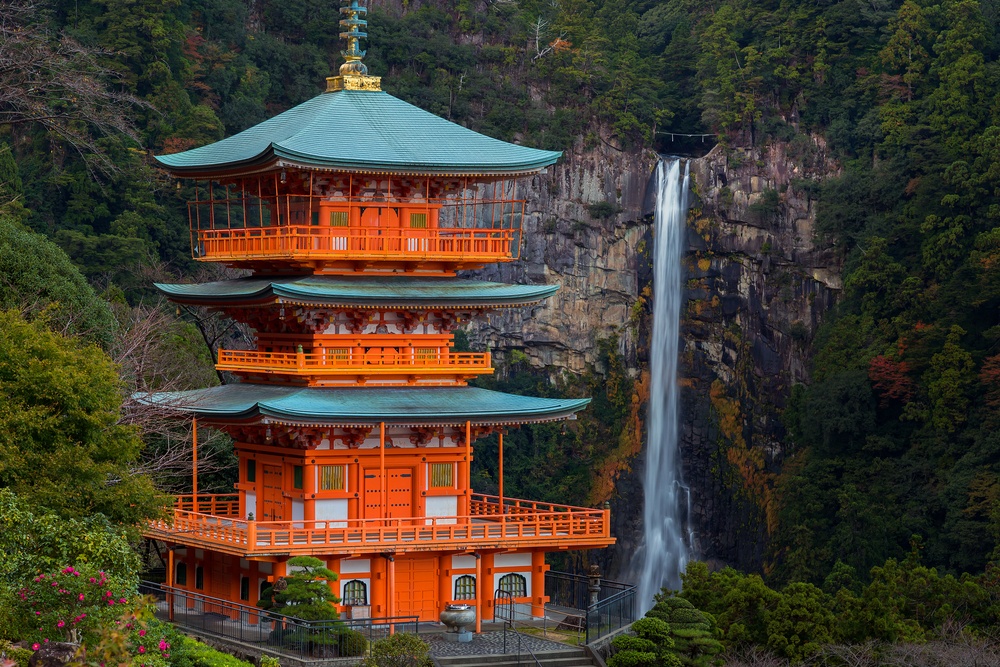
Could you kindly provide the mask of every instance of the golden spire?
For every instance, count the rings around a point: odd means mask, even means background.
[[[367,21],[362,18],[367,12],[367,8],[359,4],[359,0],[351,0],[349,5],[340,8],[340,13],[346,17],[340,20],[342,31],[339,37],[347,39],[347,49],[341,52],[346,61],[340,68],[340,76],[327,77],[327,92],[343,90],[358,90],[379,91],[381,78],[367,75],[367,67],[361,62],[366,52],[360,49],[360,40],[367,37],[367,33],[362,30],[367,26]]]

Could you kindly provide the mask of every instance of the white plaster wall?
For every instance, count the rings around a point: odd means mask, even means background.
[[[446,519],[437,519],[436,524],[452,524],[456,523],[458,500],[458,496],[427,496],[425,517],[451,517]],[[425,524],[430,525],[435,521],[427,520]]]

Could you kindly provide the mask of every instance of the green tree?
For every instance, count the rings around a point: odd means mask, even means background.
[[[62,250],[42,236],[28,231],[8,217],[0,217],[0,309],[15,308],[31,316],[43,315],[50,325],[71,334],[76,334],[107,347],[113,336],[115,321],[108,304],[100,299]]]
[[[631,627],[632,634],[619,635],[612,640],[613,654],[607,661],[609,667],[679,667],[683,664],[680,658],[675,654],[670,625],[662,619],[648,615],[643,618],[636,620]]]
[[[0,312],[0,487],[9,488],[26,501],[68,517],[83,517],[99,512],[118,523],[131,526],[162,514],[168,499],[157,492],[147,477],[130,473],[129,464],[137,460],[143,444],[134,429],[120,424],[121,384],[111,360],[95,346],[51,332],[40,322],[26,322],[15,311]]]
[[[684,598],[659,593],[656,597],[657,602],[647,615],[652,618],[658,618],[668,623],[670,640],[674,643],[672,650],[679,659],[682,665],[694,667],[706,667],[712,663],[716,655],[722,651],[722,645],[713,635],[714,628],[712,620]]]
[[[337,575],[326,567],[320,559],[309,556],[297,556],[288,560],[287,564],[292,571],[264,590],[256,606],[281,614],[304,620],[331,620],[339,618],[339,612],[334,604],[340,600],[332,593],[329,583],[337,580]]]

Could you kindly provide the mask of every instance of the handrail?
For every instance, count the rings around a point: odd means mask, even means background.
[[[196,259],[209,260],[221,257],[252,259],[264,257],[305,257],[350,259],[364,257],[376,259],[423,259],[446,258],[457,259],[481,257],[490,259],[513,258],[513,243],[520,229],[469,229],[447,228],[426,229],[326,227],[303,225],[283,225],[271,227],[196,229],[197,243],[193,251]]]
[[[478,543],[499,541],[534,544],[601,542],[611,540],[608,511],[505,499],[505,508],[516,510],[510,514],[487,509],[492,497],[480,496],[472,502],[472,513],[466,516],[369,519],[267,521],[249,521],[232,515],[218,516],[176,508],[171,520],[153,520],[146,532],[160,537],[184,533],[186,538],[228,547],[235,552],[311,551],[335,547],[339,549],[369,549],[375,546],[427,546],[431,544]]]
[[[517,665],[521,664],[522,633],[515,626],[515,621],[514,617],[516,613],[514,605],[514,597],[511,592],[498,588],[495,592],[495,605],[494,609],[498,610],[505,604],[509,610],[507,618],[503,619],[503,653],[507,654],[507,633],[508,627],[514,632],[518,640]],[[537,657],[533,652],[530,646],[526,645],[525,647],[537,667],[542,667]],[[493,614],[496,616],[496,610]]]
[[[221,370],[243,370],[256,369],[286,372],[315,372],[332,373],[345,372],[356,373],[360,370],[366,373],[398,372],[400,368],[410,369],[414,372],[472,370],[486,372],[492,370],[490,352],[476,353],[472,352],[424,351],[415,348],[402,352],[379,352],[337,347],[317,352],[268,352],[256,350],[234,350],[220,349],[217,367]]]
[[[327,659],[336,657],[344,628],[365,634],[370,652],[370,642],[397,631],[417,633],[419,620],[417,616],[407,616],[361,619],[347,619],[327,621],[308,621],[252,606],[148,581],[140,581],[139,590],[141,594],[152,595],[159,601],[166,602],[166,610],[158,604],[157,616],[181,626],[195,629],[246,644],[251,643],[261,650],[278,655],[291,655],[304,660]],[[205,614],[220,614],[229,618],[229,622],[221,623]]]
[[[597,576],[586,576],[561,572],[550,571],[545,573],[545,593],[550,599],[552,604],[565,609],[569,608],[580,613],[566,615],[581,620],[580,629],[585,635],[585,643],[589,644],[606,635],[628,625],[636,619],[636,586],[629,584],[610,580]],[[591,602],[595,593],[597,597],[595,604]]]

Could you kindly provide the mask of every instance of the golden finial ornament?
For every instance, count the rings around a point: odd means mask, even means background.
[[[340,37],[347,40],[347,49],[341,52],[345,59],[345,63],[340,66],[339,76],[327,77],[327,93],[342,90],[356,90],[379,91],[381,78],[366,75],[368,71],[362,60],[366,52],[360,48],[360,40],[367,37],[365,30],[368,22],[362,17],[367,14],[367,8],[359,4],[359,0],[351,0],[349,5],[340,8],[340,13],[345,17],[340,20],[341,32]]]

